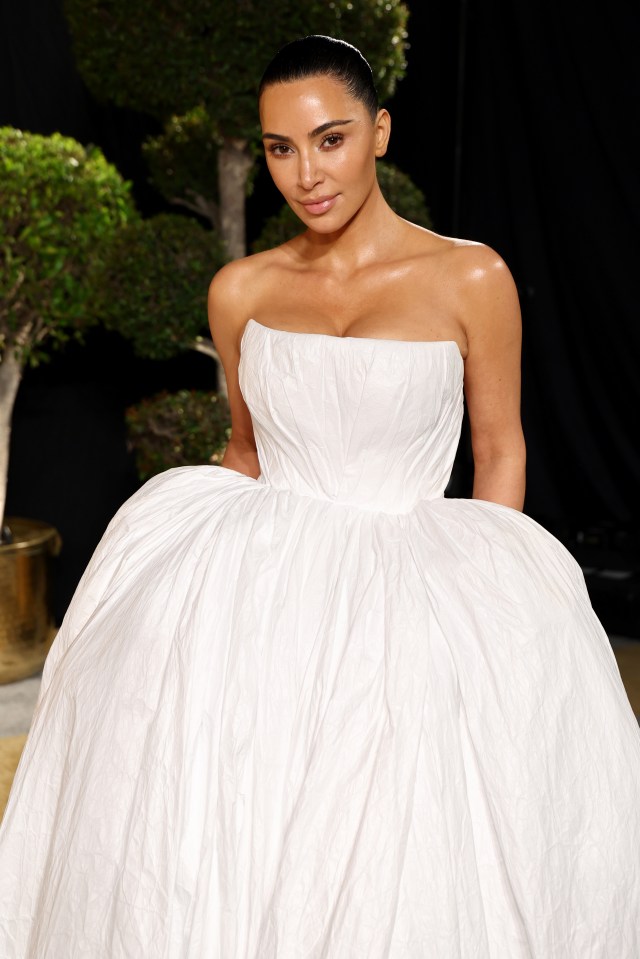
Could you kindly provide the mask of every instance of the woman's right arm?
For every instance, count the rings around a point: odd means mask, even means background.
[[[208,316],[211,335],[225,372],[232,427],[230,439],[220,465],[243,473],[257,480],[261,472],[250,413],[240,390],[238,375],[238,367],[240,356],[240,339],[249,314],[246,301],[247,289],[252,288],[247,282],[247,261],[238,260],[228,264],[217,272],[209,286],[208,301]]]

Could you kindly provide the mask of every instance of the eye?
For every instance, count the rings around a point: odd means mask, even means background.
[[[290,151],[290,147],[286,144],[282,143],[276,143],[269,146],[268,152],[274,156],[284,156],[288,154],[284,151]]]
[[[330,148],[337,146],[342,142],[344,138],[342,134],[338,133],[330,133],[325,136],[321,142],[321,146],[326,146]]]

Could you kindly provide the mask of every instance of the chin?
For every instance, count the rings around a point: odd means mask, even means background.
[[[321,221],[317,220],[312,222],[305,223],[305,224],[309,230],[318,234],[329,235],[340,231],[346,224],[341,217],[340,220],[335,220],[331,221],[324,219]]]
[[[305,227],[313,232],[324,235],[328,235],[339,232],[351,222],[355,215],[345,216],[343,212],[341,215],[332,215],[329,213],[322,216],[315,218],[310,217],[300,218]]]

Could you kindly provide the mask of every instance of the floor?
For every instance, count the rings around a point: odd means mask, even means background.
[[[32,714],[38,694],[42,672],[36,675],[24,680],[0,686],[0,737],[13,736],[28,732]]]

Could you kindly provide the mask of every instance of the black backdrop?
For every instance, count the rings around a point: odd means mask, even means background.
[[[634,434],[638,394],[639,331],[635,293],[639,204],[637,128],[639,83],[636,67],[637,16],[630,4],[523,3],[518,0],[416,0],[411,4],[409,69],[392,103],[393,135],[389,157],[410,174],[426,194],[437,232],[480,240],[493,246],[506,260],[516,278],[523,310],[523,419],[528,449],[528,483],[525,510],[574,547],[571,530],[601,526],[635,528],[640,458]],[[66,545],[58,567],[57,612],[62,615],[79,576],[110,516],[137,484],[124,436],[123,409],[129,403],[162,387],[213,387],[211,361],[196,355],[164,364],[136,360],[119,337],[94,330],[84,348],[72,347],[40,369],[27,372],[17,401],[11,456],[8,512],[46,519],[59,527]],[[100,145],[125,176],[133,180],[137,203],[148,215],[166,208],[163,200],[148,184],[139,144],[158,125],[150,118],[94,103],[75,71],[59,0],[2,0],[0,7],[0,122],[47,134],[55,130]],[[248,212],[250,238],[280,201],[261,173]],[[471,477],[467,434],[457,461],[455,495],[469,495]],[[635,564],[637,556],[627,552],[624,562]]]

